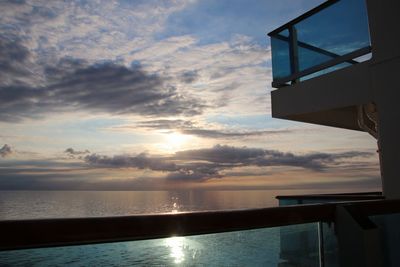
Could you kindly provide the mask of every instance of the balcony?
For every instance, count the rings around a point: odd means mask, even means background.
[[[271,40],[273,75],[273,87],[278,88],[315,77],[362,62],[369,58],[368,55],[371,51],[371,43],[369,33],[367,12],[364,0],[327,1],[327,2],[269,33]]]
[[[366,0],[329,0],[324,3],[273,31],[269,34],[271,38],[273,77],[272,86],[278,89],[271,91],[272,107],[272,117],[333,127],[367,132],[377,139],[384,195],[389,198],[400,198],[400,182],[398,175],[400,126],[396,123],[400,120],[400,113],[398,109],[398,85],[395,81],[400,69],[400,36],[398,11],[400,2],[393,0],[382,1]]]
[[[372,94],[367,80],[369,63],[372,56],[372,51],[368,17],[366,4],[365,0],[332,0],[326,2],[284,25],[269,33],[271,44],[273,78],[272,86],[279,89],[272,92],[272,117],[342,128],[363,131],[358,122],[359,117],[358,110],[359,105],[371,102]]]

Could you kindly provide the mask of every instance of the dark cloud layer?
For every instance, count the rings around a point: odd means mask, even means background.
[[[14,43],[0,37],[0,70],[6,77],[0,77],[0,121],[16,122],[28,118],[33,118],[53,112],[82,110],[115,114],[135,114],[160,117],[174,115],[185,115],[189,116],[200,114],[204,107],[199,100],[182,94],[174,87],[169,86],[166,81],[169,79],[154,74],[150,74],[139,68],[129,68],[113,63],[106,63],[90,65],[82,60],[70,58],[64,58],[54,65],[46,66],[44,70],[45,83],[40,86],[32,86],[32,83],[17,81],[7,78],[25,75],[22,65],[29,56],[29,51],[18,42]]]
[[[153,116],[162,116],[183,114],[188,115],[195,115],[201,113],[203,106],[195,100],[179,94],[175,88],[164,86],[162,77],[150,75],[139,69],[132,70],[125,67],[112,64],[98,66],[91,66],[87,68],[78,70],[72,75],[66,76],[59,81],[46,87],[34,88],[22,85],[16,86],[6,86],[0,87],[0,120],[7,121],[17,121],[53,111],[69,111],[78,109],[116,114],[137,114]]]
[[[174,163],[170,162],[163,158],[159,157],[149,157],[146,153],[142,153],[136,156],[120,155],[111,157],[102,155],[94,154],[89,155],[84,158],[87,163],[93,166],[99,167],[116,168],[126,168],[131,167],[141,169],[150,169],[156,171],[173,171],[177,169],[177,167]]]
[[[5,144],[6,145],[2,145],[4,146],[0,148],[0,157],[6,157],[12,154],[13,153],[12,149],[9,145]]]
[[[343,153],[311,153],[302,155],[264,149],[218,145],[210,148],[181,151],[169,156],[155,156],[144,153],[136,155],[123,155],[109,156],[96,154],[82,155],[81,160],[65,161],[56,160],[40,161],[26,161],[0,162],[0,189],[6,190],[99,190],[156,189],[171,189],[175,181],[194,183],[214,178],[224,178],[225,175],[232,176],[236,167],[254,167],[277,166],[298,167],[315,172],[333,171],[339,169],[348,172],[349,168],[358,167],[356,180],[342,181],[347,184],[352,181],[358,181],[360,169],[365,173],[364,177],[375,186],[379,181],[375,175],[376,167],[361,159],[371,157],[372,153],[352,151]],[[125,172],[129,176],[121,178],[115,177],[113,169],[130,169],[128,168],[163,172],[165,180],[145,177],[150,173],[144,170],[143,175],[138,177],[136,172],[131,178],[129,172]],[[301,179],[292,185],[301,188],[308,185],[301,184]],[[9,146],[5,145],[0,151],[9,151]],[[248,168],[245,176],[254,174]],[[77,153],[86,151],[67,150],[71,152]],[[287,188],[287,185],[279,185],[278,188]],[[322,181],[325,186],[329,181]],[[277,186],[272,184],[270,189]],[[244,175],[240,171],[238,175]]]
[[[299,167],[320,172],[337,165],[340,165],[342,160],[360,157],[370,157],[372,153],[362,152],[349,152],[332,154],[324,153],[313,153],[302,155],[297,155],[290,153],[286,153],[274,150],[267,150],[256,148],[238,147],[218,145],[211,148],[181,151],[167,157],[153,157],[146,154],[140,154],[137,156],[121,155],[112,157],[94,154],[86,156],[84,159],[89,164],[96,167],[117,168],[133,168],[167,172],[166,178],[170,179],[189,180],[203,180],[211,178],[222,178],[221,171],[238,167],[255,166],[259,167],[274,166],[280,166]]]
[[[17,83],[21,77],[28,76],[29,73],[25,66],[30,56],[29,50],[23,45],[21,40],[18,36],[12,35],[6,35],[0,34],[0,87],[6,84]]]

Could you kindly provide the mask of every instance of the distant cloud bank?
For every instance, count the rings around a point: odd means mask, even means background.
[[[238,147],[222,145],[217,145],[211,148],[181,151],[177,152],[171,156],[159,157],[153,156],[143,153],[136,156],[125,155],[109,156],[94,154],[88,155],[84,158],[85,162],[94,167],[117,168],[134,168],[168,172],[166,179],[193,180],[204,180],[212,178],[219,178],[223,177],[221,171],[238,167],[257,166],[255,167],[281,166],[298,167],[318,172],[322,172],[329,168],[340,164],[342,160],[360,157],[365,158],[373,155],[367,152],[358,152],[354,151],[334,154],[324,153],[311,153],[303,155],[298,155],[272,150],[268,150],[256,148]]]

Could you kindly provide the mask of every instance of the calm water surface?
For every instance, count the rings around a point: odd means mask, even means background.
[[[274,196],[281,194],[286,194],[301,193],[303,192],[285,191],[252,190],[232,191],[197,191],[192,191],[0,191],[0,220],[13,219],[42,218],[67,217],[81,217],[127,215],[135,214],[192,211],[236,209],[257,208],[270,207],[279,205]]]
[[[280,247],[280,232],[283,228],[268,228],[255,230],[184,237],[174,237],[150,240],[91,245],[38,249],[31,249],[0,252],[0,266],[277,266],[280,261],[279,255]],[[69,217],[104,216],[191,211],[234,209],[257,208],[277,206],[275,196],[279,194],[300,194],[306,192],[284,191],[251,190],[243,191],[117,191],[0,191],[0,220],[15,219]],[[290,227],[286,227],[288,231],[292,231]]]

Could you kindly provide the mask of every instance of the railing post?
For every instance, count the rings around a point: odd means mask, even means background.
[[[297,74],[299,71],[299,61],[298,56],[297,31],[294,25],[289,26],[289,52],[290,60],[291,74]],[[292,84],[295,83],[299,82],[298,78],[294,80],[292,80]]]
[[[357,211],[345,206],[337,206],[336,211],[336,220],[335,224],[339,248],[339,258],[340,266],[349,267],[378,267],[383,266],[383,261],[380,243],[380,235],[378,227],[366,216],[358,213]]]

